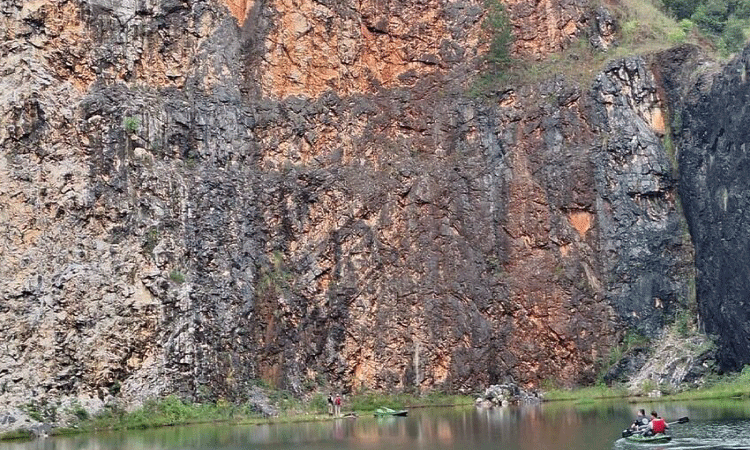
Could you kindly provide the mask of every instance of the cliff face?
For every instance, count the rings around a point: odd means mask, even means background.
[[[749,317],[746,303],[749,295],[747,253],[749,239],[747,235],[748,169],[746,149],[748,139],[746,103],[750,90],[747,83],[750,49],[743,52],[715,76],[709,71],[701,71],[694,88],[687,94],[682,110],[679,139],[680,149],[680,180],[685,212],[695,244],[697,277],[696,283],[701,321],[708,333],[717,337],[719,345],[718,360],[723,369],[738,370],[750,362],[750,331],[747,326]]]
[[[347,389],[462,390],[508,379],[531,385],[550,379],[565,385],[592,381],[610,350],[627,328],[654,337],[688,295],[692,249],[675,206],[673,170],[661,144],[667,99],[647,60],[634,58],[609,64],[590,88],[556,77],[475,99],[466,94],[483,50],[482,5],[472,2],[341,3],[294,1],[3,1],[0,86],[0,211],[3,250],[0,256],[0,399],[9,405],[76,397],[95,406],[116,397],[132,403],[169,392],[199,399],[242,399],[256,379],[299,392],[325,382]],[[508,2],[516,30],[516,53],[541,56],[600,26],[584,1],[533,2]]]

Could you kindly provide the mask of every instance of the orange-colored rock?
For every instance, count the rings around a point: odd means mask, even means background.
[[[450,38],[440,6],[436,3],[405,5],[399,15],[380,15],[381,5],[362,2],[354,15],[344,16],[322,4],[305,0],[277,0],[272,4],[279,16],[279,21],[266,39],[261,82],[265,95],[280,98],[292,95],[315,97],[330,89],[341,95],[370,91],[374,85],[394,86],[399,84],[398,77],[411,69],[417,73],[436,71],[441,41]]]
[[[573,4],[566,4],[553,0],[540,0],[536,1],[520,0],[504,0],[510,13],[510,17],[515,29],[514,34],[516,38],[514,49],[519,55],[542,57],[558,52],[566,47],[578,34],[583,25],[584,10]]]
[[[579,234],[582,239],[585,237],[586,233],[591,227],[592,219],[592,215],[585,211],[574,211],[569,214],[569,220],[572,226],[577,230]]]
[[[222,0],[227,6],[232,14],[237,20],[239,25],[243,26],[247,16],[248,12],[253,8],[255,1],[253,0]]]
[[[343,95],[371,91],[378,86],[390,87],[408,84],[398,78],[406,73],[418,77],[443,69],[456,62],[443,60],[440,47],[448,44],[460,47],[464,52],[463,59],[469,59],[486,50],[486,31],[482,26],[482,20],[477,20],[464,36],[455,36],[442,4],[434,0],[427,2],[411,2],[395,6],[371,0],[362,1],[354,13],[345,15],[325,5],[307,0],[275,0],[271,5],[278,15],[278,21],[267,36],[261,71],[261,83],[264,93],[271,97],[281,98],[292,95],[316,97],[329,89]],[[561,50],[577,35],[582,24],[583,10],[550,0],[533,3],[526,0],[508,0],[506,4],[515,30],[514,51],[521,55],[543,56]],[[242,23],[252,4],[244,1],[225,0],[233,15]]]

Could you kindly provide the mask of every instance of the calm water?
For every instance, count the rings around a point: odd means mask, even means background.
[[[420,449],[523,450],[674,449],[750,449],[750,401],[675,403],[642,405],[615,403],[601,403],[581,405],[551,403],[540,406],[481,410],[462,408],[411,409],[408,417],[340,419],[323,422],[251,426],[206,425],[164,428],[154,430],[91,434],[83,436],[51,438],[25,443],[0,443],[0,450],[112,450],[117,449],[150,450],[256,449],[269,450],[294,449],[325,450],[367,450],[374,449],[395,450]],[[673,442],[656,446],[633,444],[619,438],[622,429],[631,421],[636,407],[656,408],[669,422],[685,416],[690,417],[690,423],[672,425]]]

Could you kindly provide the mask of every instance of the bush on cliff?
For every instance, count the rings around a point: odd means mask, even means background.
[[[726,24],[722,33],[720,44],[723,50],[724,48],[727,53],[734,53],[742,49],[746,41],[744,29],[747,25],[746,21],[743,21],[734,17],[730,17]]]
[[[513,42],[512,25],[504,4],[497,0],[484,0],[487,11],[482,24],[484,30],[486,34],[488,49],[483,61],[484,65],[482,74],[474,80],[470,95],[475,96],[486,93],[492,89],[497,87],[499,83],[503,82],[513,61],[511,54],[511,46]]]
[[[736,52],[746,44],[746,35],[744,30],[750,27],[750,0],[662,0],[663,6],[679,20],[692,22],[703,32],[717,39],[717,44],[721,52],[725,54]]]
[[[486,5],[488,10],[485,18],[484,25],[490,36],[489,49],[487,56],[487,60],[493,72],[501,72],[510,65],[511,61],[510,51],[513,40],[512,27],[509,17],[504,5],[497,0],[487,0]]]

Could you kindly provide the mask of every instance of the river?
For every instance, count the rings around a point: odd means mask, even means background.
[[[527,450],[670,449],[750,449],[750,401],[724,400],[681,403],[628,404],[621,402],[600,402],[580,404],[552,402],[541,405],[482,410],[471,407],[449,408],[417,408],[410,410],[408,417],[375,418],[368,416],[313,422],[253,425],[228,425],[224,424],[196,425],[123,432],[105,432],[42,439],[30,442],[1,442],[0,450],[201,450],[205,449],[228,450],[250,449],[277,450],[301,449],[312,450],[410,450],[418,449]],[[655,409],[668,421],[675,421],[681,417],[689,417],[689,423],[671,425],[673,439],[669,444],[653,445],[635,444],[620,438],[622,429],[632,420],[636,407],[648,410]]]

